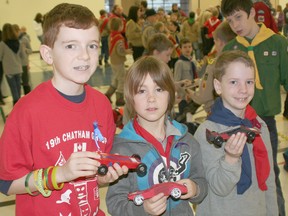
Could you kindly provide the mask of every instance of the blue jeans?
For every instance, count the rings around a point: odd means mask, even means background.
[[[101,50],[101,54],[99,59],[101,62],[104,57],[104,61],[107,62],[109,57],[109,53],[108,40],[108,36],[103,36],[105,37],[101,37],[101,45],[102,43]]]
[[[14,106],[19,99],[20,99],[21,95],[21,74],[15,74],[11,75],[6,75],[6,77],[8,84],[9,85],[13,100],[13,104]]]
[[[273,116],[259,116],[263,119],[267,126],[269,131],[272,149],[273,159],[274,169],[275,175],[276,189],[277,195],[277,199],[279,211],[279,216],[285,216],[285,202],[282,191],[280,180],[279,178],[280,170],[277,163],[278,142],[278,137],[276,124],[275,117]]]

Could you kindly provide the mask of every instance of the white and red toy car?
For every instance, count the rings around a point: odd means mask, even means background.
[[[165,196],[170,196],[174,199],[176,200],[180,198],[182,194],[186,194],[187,192],[187,187],[184,185],[179,184],[174,182],[163,182],[165,183],[156,184],[151,187],[151,188],[144,190],[133,192],[128,194],[128,198],[129,200],[133,200],[134,204],[138,206],[143,204],[144,200],[147,199],[151,198],[160,193],[164,193]]]

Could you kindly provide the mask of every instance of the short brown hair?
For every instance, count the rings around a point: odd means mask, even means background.
[[[9,40],[17,40],[18,38],[16,31],[16,30],[13,26],[12,24],[8,23],[7,23],[3,25],[2,34],[2,40],[5,42]]]
[[[237,36],[233,31],[227,21],[223,21],[215,30],[212,34],[214,39],[218,39],[226,43],[227,43],[233,39]]]
[[[134,102],[133,97],[138,91],[147,75],[149,74],[154,82],[161,88],[169,93],[169,100],[167,110],[167,115],[171,115],[175,100],[175,87],[171,72],[167,64],[160,60],[152,56],[144,56],[139,59],[131,66],[126,75],[125,83],[124,88],[124,94],[127,107],[131,114],[131,118],[135,117],[136,113],[134,107]]]
[[[214,78],[218,80],[219,81],[221,81],[223,76],[226,74],[227,68],[231,63],[235,62],[239,62],[243,63],[248,67],[255,69],[255,65],[251,58],[249,57],[247,53],[244,52],[239,50],[233,50],[231,51],[225,51],[220,54],[217,58],[215,63],[214,74]]]
[[[173,44],[168,38],[165,34],[161,33],[156,33],[149,39],[147,47],[148,53],[150,55],[152,55],[154,50],[157,50],[158,52],[162,52],[169,49],[174,47]]]
[[[109,27],[111,31],[118,31],[120,27],[120,26],[124,25],[123,24],[121,19],[117,17],[113,17],[109,22]]]
[[[189,38],[185,38],[185,37],[181,39],[179,45],[179,46],[181,49],[183,45],[188,43],[192,44],[191,40]]]
[[[44,44],[52,48],[53,48],[55,42],[61,26],[65,26],[70,28],[81,29],[88,29],[93,26],[98,26],[98,22],[94,14],[86,7],[79,5],[66,3],[62,3],[57,5],[44,16],[43,32],[43,36]]]

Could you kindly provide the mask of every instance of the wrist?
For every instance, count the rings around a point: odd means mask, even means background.
[[[241,156],[241,154],[233,154],[225,150],[225,161],[231,164],[237,163],[239,160]]]

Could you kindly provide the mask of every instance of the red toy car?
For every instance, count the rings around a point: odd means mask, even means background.
[[[128,194],[128,198],[129,200],[133,200],[134,204],[138,206],[143,204],[144,200],[147,199],[151,198],[156,195],[160,193],[164,193],[166,197],[167,196],[171,196],[173,199],[177,199],[176,200],[180,198],[182,194],[186,194],[187,192],[187,187],[184,185],[179,184],[174,182],[166,182],[162,183],[153,185],[151,188],[145,190],[133,192]]]
[[[101,175],[105,175],[108,171],[108,167],[114,165],[112,164],[117,163],[121,166],[125,165],[126,166],[131,170],[136,170],[138,176],[142,177],[146,175],[147,171],[147,166],[143,163],[141,163],[141,159],[139,155],[126,156],[123,155],[111,154],[99,152],[99,153],[101,157],[100,159],[97,159],[101,164],[98,169],[98,174]]]
[[[247,141],[248,143],[252,143],[256,136],[256,135],[261,133],[259,129],[255,128],[249,128],[242,125],[240,126],[233,127],[232,129],[219,133],[220,132],[211,131],[208,129],[206,129],[206,138],[209,143],[214,144],[214,145],[216,148],[220,148],[222,146],[223,142],[227,141],[232,134],[236,134],[238,132],[245,133],[247,137]]]

